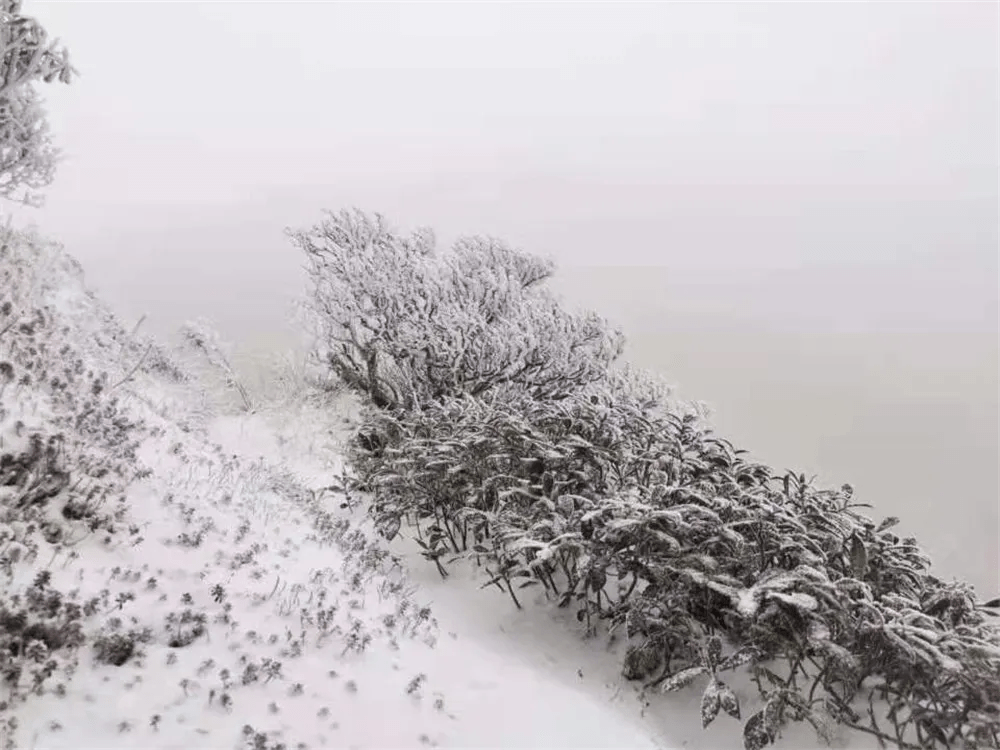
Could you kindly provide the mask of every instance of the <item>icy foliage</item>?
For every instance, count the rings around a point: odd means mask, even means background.
[[[407,237],[395,233],[382,217],[354,210],[328,214],[323,222],[307,231],[290,232],[291,239],[307,254],[313,307],[323,357],[348,386],[367,395],[378,405],[412,408],[446,396],[464,394],[481,395],[504,384],[515,384],[540,397],[557,397],[581,385],[599,380],[622,351],[623,337],[598,316],[590,313],[570,314],[543,285],[553,270],[551,262],[519,252],[492,238],[472,237],[459,240],[447,255],[436,255],[433,233],[423,229]]]
[[[486,585],[498,586],[521,608],[524,588],[535,587],[560,607],[572,607],[591,633],[604,621],[638,643],[624,674],[668,690],[683,687],[702,674],[710,677],[703,707],[707,723],[721,710],[739,717],[739,703],[717,674],[748,663],[768,708],[746,721],[746,747],[772,741],[785,721],[808,721],[823,735],[835,721],[869,729],[852,704],[861,694],[890,701],[892,734],[871,729],[902,746],[934,747],[962,740],[966,747],[993,747],[1000,723],[993,707],[1000,706],[1000,632],[986,618],[999,602],[978,603],[969,587],[944,583],[929,573],[930,562],[911,539],[901,540],[852,509],[849,487],[836,491],[815,489],[801,476],[777,476],[712,434],[693,412],[681,415],[654,408],[626,388],[626,379],[613,377],[557,400],[540,400],[519,389],[497,390],[489,400],[464,394],[409,413],[372,412],[353,458],[364,484],[374,492],[372,511],[379,528],[390,538],[412,524],[425,556],[447,577],[447,561],[459,555],[483,565]],[[732,662],[711,652],[714,633],[722,633],[737,650]],[[779,674],[778,662],[792,666],[788,675]],[[937,703],[933,712],[913,708]]]
[[[701,410],[672,401],[669,389],[644,373],[610,367],[619,345],[598,317],[566,315],[541,287],[552,266],[511,251],[494,240],[464,240],[448,258],[435,259],[428,243],[398,239],[377,219],[346,213],[333,218],[324,244],[300,236],[299,241],[318,260],[333,255],[337,273],[313,268],[315,282],[332,285],[321,293],[330,345],[358,358],[335,365],[373,403],[351,457],[360,482],[374,495],[370,510],[382,534],[392,540],[407,526],[414,530],[423,555],[446,578],[450,560],[466,557],[482,567],[485,586],[500,588],[520,609],[528,589],[573,612],[591,635],[604,625],[630,642],[622,674],[669,693],[708,677],[700,708],[706,727],[722,711],[736,719],[744,715],[738,696],[720,676],[739,667],[751,675],[762,707],[744,720],[744,745],[756,749],[774,742],[789,722],[807,722],[824,738],[838,722],[904,747],[996,747],[1000,736],[1000,632],[989,620],[1000,601],[979,602],[968,585],[945,583],[930,573],[931,562],[915,542],[890,532],[898,518],[876,523],[858,512],[851,486],[822,490],[801,474],[774,472],[711,431]],[[378,381],[391,362],[403,376],[398,389]]]
[[[21,0],[0,0],[0,197],[37,205],[40,199],[37,191],[49,185],[53,179],[58,153],[52,144],[45,111],[33,86],[36,81],[69,83],[74,72],[68,61],[68,53],[56,42],[50,42],[46,31],[35,19],[21,15]]]

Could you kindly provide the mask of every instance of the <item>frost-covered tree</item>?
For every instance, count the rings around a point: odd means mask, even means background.
[[[429,261],[434,252],[434,236],[429,231],[407,240],[393,234],[382,216],[344,210],[337,214],[328,212],[324,221],[307,231],[288,231],[289,236],[307,255],[310,284],[308,303],[318,356],[353,390],[367,394],[379,407],[392,405],[403,401],[400,384],[392,382],[386,371],[390,347],[399,337],[399,328],[405,315],[421,313],[427,302],[416,290],[425,280],[432,267]]]
[[[0,197],[37,206],[41,200],[37,191],[51,184],[59,154],[52,142],[46,113],[33,85],[36,81],[69,83],[75,71],[69,63],[67,51],[56,41],[50,42],[46,31],[36,19],[21,15],[21,0],[0,0]]]
[[[523,253],[493,238],[469,237],[458,240],[449,254],[436,255],[434,233],[423,228],[407,236],[396,233],[382,217],[355,210],[332,213],[310,230],[288,232],[292,240],[307,256],[317,342],[327,363],[348,386],[369,396],[377,406],[412,408],[449,395],[480,395],[502,384],[518,385],[537,397],[557,397],[601,378],[623,349],[623,336],[595,313],[569,313],[543,284],[555,271],[552,262]]]

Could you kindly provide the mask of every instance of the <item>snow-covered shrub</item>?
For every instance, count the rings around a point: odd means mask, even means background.
[[[445,560],[459,554],[482,563],[488,579],[521,606],[520,590],[536,586],[558,606],[573,607],[592,632],[602,620],[630,641],[624,672],[662,690],[675,690],[708,676],[703,705],[707,724],[722,710],[739,717],[740,705],[719,674],[747,663],[765,706],[745,720],[746,747],[764,747],[787,721],[809,721],[823,735],[836,721],[871,732],[902,746],[933,747],[964,742],[966,747],[993,747],[1000,727],[1000,633],[987,623],[988,605],[977,604],[970,588],[945,584],[929,574],[930,562],[912,539],[899,540],[890,530],[896,519],[875,523],[855,510],[851,489],[819,490],[800,475],[778,475],[715,435],[693,411],[678,413],[664,406],[664,394],[633,375],[616,374],[557,400],[538,399],[519,388],[496,389],[487,397],[448,397],[415,412],[372,411],[354,450],[353,461],[363,484],[373,492],[372,512],[384,536],[394,537],[406,522],[414,527],[424,555],[446,576]],[[869,723],[852,705],[859,697],[886,700],[893,710],[888,719],[871,714]],[[723,655],[717,635],[724,634],[733,651]]]
[[[896,518],[878,524],[858,512],[851,488],[819,489],[802,475],[774,472],[711,431],[701,411],[671,401],[668,389],[644,374],[613,368],[622,340],[597,316],[567,314],[543,287],[552,265],[485,238],[461,240],[447,256],[435,256],[432,235],[399,236],[378,216],[343,211],[311,230],[291,235],[310,259],[313,319],[320,352],[335,373],[372,404],[349,455],[360,485],[372,493],[371,511],[379,531],[391,540],[406,524],[415,529],[419,546],[444,577],[452,556],[472,558],[486,572],[486,579],[522,607],[519,591],[534,587],[560,607],[572,607],[591,634],[603,625],[628,641],[623,675],[667,692],[707,677],[701,706],[705,726],[722,711],[739,720],[744,708],[721,674],[745,666],[758,688],[761,707],[744,720],[745,747],[770,745],[788,721],[809,721],[824,738],[838,722],[904,747],[996,747],[1000,741],[1000,631],[987,620],[1000,601],[980,603],[968,586],[940,581],[914,539],[900,539],[890,531]]]
[[[437,256],[432,232],[422,229],[407,237],[396,233],[381,216],[354,211],[327,214],[326,219],[310,230],[289,232],[292,241],[307,254],[312,308],[320,355],[347,386],[371,399],[377,406],[415,408],[444,397],[462,394],[480,395],[507,383],[519,385],[539,397],[558,397],[580,386],[600,379],[622,350],[623,337],[598,315],[567,313],[543,284],[553,273],[552,263],[515,250],[496,239],[477,237],[460,239],[448,254]]]
[[[0,596],[0,695],[0,719],[15,700],[24,699],[24,693],[39,695],[58,668],[73,668],[74,652],[83,642],[81,622],[84,615],[83,609],[63,593],[49,586],[49,575],[44,572],[38,575],[30,585],[17,594]]]
[[[372,452],[372,437],[363,430],[355,457],[364,482],[375,490],[375,519],[391,538],[407,515],[430,525],[423,543],[431,559],[472,548],[481,556],[485,546],[512,597],[509,579],[534,579],[566,604],[586,598],[586,578],[599,565],[607,567],[613,562],[604,550],[596,556],[587,551],[612,516],[644,511],[646,505],[677,495],[679,486],[705,484],[705,492],[714,492],[704,461],[694,460],[689,449],[704,434],[693,411],[680,416],[661,409],[666,393],[628,370],[610,373],[603,383],[588,386],[557,400],[540,400],[517,388],[499,389],[487,400],[468,396],[443,401],[417,413],[373,415],[369,428],[387,442]],[[761,468],[747,464],[745,481],[756,481]],[[622,562],[621,578],[632,563]],[[564,588],[555,582],[562,575]]]
[[[141,654],[141,646],[151,641],[153,636],[151,629],[120,631],[120,622],[114,617],[111,622],[107,623],[102,632],[93,639],[92,644],[94,658],[98,663],[116,666],[122,666],[131,659]]]

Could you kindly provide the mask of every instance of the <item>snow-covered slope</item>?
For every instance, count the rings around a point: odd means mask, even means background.
[[[316,491],[336,479],[336,471],[314,462],[311,487],[282,465],[273,434],[259,418],[219,419],[209,426],[223,450],[207,454],[197,438],[168,433],[144,442],[139,458],[154,471],[128,491],[133,522],[145,529],[143,543],[109,550],[87,549],[76,563],[59,570],[53,579],[80,589],[81,598],[107,598],[101,630],[135,641],[137,650],[123,665],[99,664],[84,656],[62,696],[54,692],[31,698],[20,711],[19,747],[226,747],[246,745],[330,747],[656,747],[639,726],[586,692],[546,674],[546,663],[533,664],[470,634],[460,608],[429,608],[428,592],[391,565],[373,539],[356,529],[347,510],[329,516],[326,507],[339,505],[335,494]],[[266,461],[246,457],[264,452]]]
[[[346,436],[348,404],[290,405],[238,417],[212,414],[210,397],[156,350],[126,333],[107,308],[84,289],[80,269],[56,246],[12,235],[3,260],[8,297],[0,357],[15,375],[0,394],[6,456],[0,541],[5,575],[0,597],[6,682],[0,689],[0,745],[7,747],[475,747],[656,747],[639,722],[584,687],[564,682],[526,647],[480,640],[473,616],[454,599],[429,607],[436,590],[410,579],[406,563],[387,550],[364,525],[364,511],[332,488],[340,474],[339,442]],[[35,493],[34,476],[9,470],[19,460],[38,474],[66,476],[55,494]],[[32,432],[43,446],[55,436],[67,446],[46,464],[30,450]],[[65,363],[79,372],[54,380],[51,371]],[[100,414],[93,426],[76,420],[87,409]],[[103,481],[104,493],[82,491]]]
[[[515,610],[505,594],[483,587],[473,571],[455,564],[444,582],[409,539],[385,545],[367,518],[364,496],[353,494],[343,476],[342,452],[360,413],[354,400],[327,392],[301,392],[242,414],[168,351],[128,330],[84,287],[80,268],[57,245],[10,233],[0,255],[0,680],[0,748],[280,748],[529,747],[740,748],[740,724],[724,717],[702,730],[698,690],[648,696],[621,678],[622,646],[584,637],[578,624],[541,599]],[[817,747],[814,730],[803,721],[785,730],[776,747]],[[748,681],[735,675],[730,684],[748,712],[760,703]],[[836,747],[874,747],[874,737],[833,732]]]

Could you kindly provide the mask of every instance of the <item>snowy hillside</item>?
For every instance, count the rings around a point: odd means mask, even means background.
[[[0,230],[0,750],[55,748],[523,748],[866,748],[1000,750],[1000,597],[936,575],[931,558],[898,517],[872,518],[878,500],[795,469],[774,469],[718,433],[700,404],[681,402],[661,376],[625,362],[626,332],[592,309],[570,309],[551,284],[558,264],[489,235],[463,235],[441,248],[433,228],[397,229],[384,215],[346,207],[284,234],[306,263],[296,326],[304,352],[270,352],[250,379],[209,321],[186,322],[174,343],[153,340],[138,322],[126,325],[85,286],[82,268],[63,249],[31,231]],[[208,29],[217,78],[250,80],[251,107],[212,135],[207,107],[177,94],[192,78],[176,75],[176,49],[162,57],[171,74],[158,83],[148,43],[134,49],[87,8],[94,49],[104,51],[111,89],[156,97],[145,136],[119,107],[96,106],[115,136],[97,149],[101,179],[77,179],[80,186],[124,184],[120,198],[72,201],[72,210],[100,221],[94,238],[108,258],[124,259],[104,225],[140,227],[147,242],[154,215],[205,228],[173,211],[194,202],[203,218],[225,208],[194,188],[214,174],[243,181],[225,201],[335,173],[352,193],[391,176],[316,166],[343,118],[245,116],[274,110],[240,53],[281,69],[283,103],[297,74],[242,44],[231,50],[211,15],[183,13],[183,35]],[[0,0],[0,198],[39,207],[61,158],[37,84],[70,83],[78,76],[67,49],[15,0]],[[252,306],[278,297],[275,277],[246,295],[253,254],[236,235],[197,239],[198,264],[221,263],[211,296],[252,327]],[[138,137],[154,198],[129,174],[106,171],[130,133]],[[199,130],[200,150],[181,138],[186,167],[162,150],[171,112]],[[612,258],[664,239],[618,232],[594,246]],[[206,162],[243,136],[257,157],[260,143],[279,144],[272,158]],[[357,80],[359,50],[386,48],[381,21],[374,45],[361,40],[344,75],[325,76],[309,61],[309,79]],[[320,123],[324,147],[288,146],[287,124]],[[258,42],[287,28],[268,9]],[[339,47],[323,42],[273,47],[283,53]],[[143,81],[116,86],[113,74],[135,69]],[[161,289],[191,294],[186,265],[185,276]],[[705,176],[696,159],[685,183]],[[280,128],[257,138],[250,124]],[[542,211],[546,233],[560,220]],[[287,168],[287,184],[266,171]]]
[[[493,642],[458,601],[431,608],[436,591],[409,578],[406,563],[383,549],[363,523],[364,511],[337,489],[341,475],[339,447],[351,426],[351,401],[341,399],[264,408],[255,416],[212,413],[210,393],[167,366],[161,351],[129,336],[104,306],[83,288],[79,268],[55,245],[10,238],[3,259],[5,301],[0,354],[17,362],[17,377],[2,387],[4,516],[0,536],[4,575],[0,607],[4,683],[1,707],[3,747],[182,747],[655,746],[638,721],[595,693],[561,679],[539,652],[537,660],[515,643]],[[32,465],[21,457],[37,442],[43,455]],[[37,309],[43,314],[27,322],[17,313]],[[98,405],[91,421],[79,416]]]
[[[388,545],[376,532],[363,495],[345,471],[344,452],[362,417],[361,405],[345,393],[296,384],[247,412],[220,381],[198,376],[194,361],[127,330],[84,286],[81,270],[57,245],[9,232],[0,257],[0,582],[0,744],[1,748],[223,748],[584,747],[737,748],[743,746],[740,723],[723,716],[703,730],[704,695],[694,687],[667,694],[622,679],[623,643],[587,633],[576,617],[547,603],[538,588],[523,592],[520,610],[466,562],[451,563],[446,581],[406,533]],[[817,747],[815,728],[802,721],[781,728],[775,747]],[[726,681],[747,714],[761,705],[748,675],[735,673]],[[834,747],[875,747],[875,736],[826,727]]]

